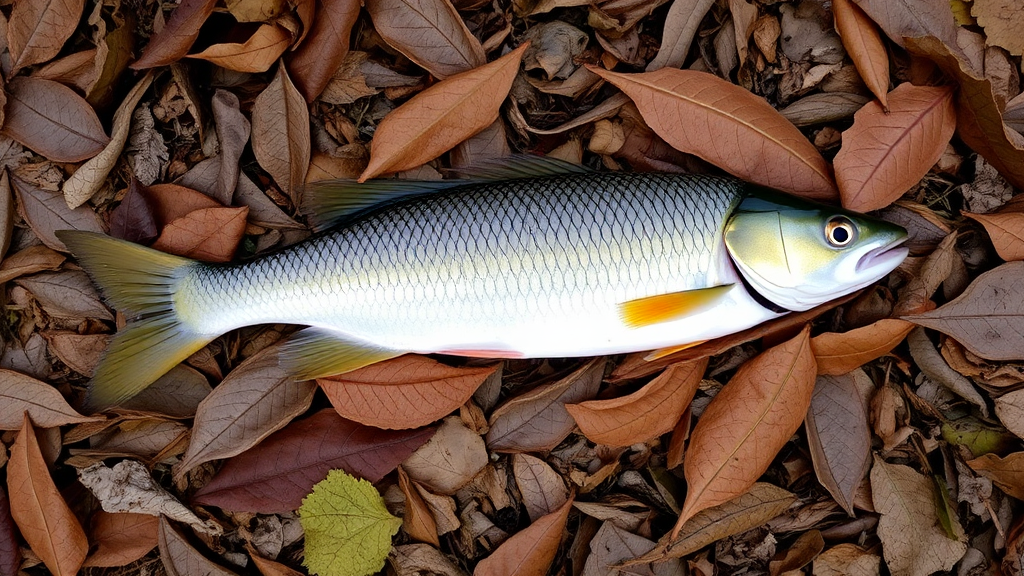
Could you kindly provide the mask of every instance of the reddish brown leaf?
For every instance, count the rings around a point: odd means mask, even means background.
[[[178,477],[203,462],[235,456],[249,449],[274,432],[284,427],[294,418],[308,410],[316,390],[315,383],[307,381],[298,382],[278,364],[278,346],[271,346],[252,356],[230,372],[199,405],[187,450],[177,468]]]
[[[558,510],[542,517],[523,530],[515,534],[503,543],[489,556],[478,563],[473,576],[546,576],[558,550],[569,513],[572,508],[573,499],[569,498]]]
[[[486,56],[480,42],[471,34],[459,14],[448,0],[367,0],[365,4],[377,32],[391,45],[439,79],[443,79],[486,64]]]
[[[160,235],[153,209],[146,197],[141,191],[137,181],[132,177],[127,191],[121,202],[112,212],[110,218],[110,235],[137,243],[147,244]]]
[[[316,16],[309,31],[308,36],[288,60],[288,69],[297,87],[308,103],[314,101],[328,84],[334,72],[341,64],[348,52],[350,34],[360,12],[360,2],[356,0],[321,0],[316,3]]]
[[[157,516],[131,513],[109,513],[101,510],[94,513],[90,522],[90,536],[95,549],[85,562],[84,567],[118,567],[127,565],[143,557],[159,543],[157,535],[159,522]]]
[[[953,133],[956,121],[951,88],[916,86],[904,82],[888,95],[889,111],[885,112],[878,101],[871,101],[855,114],[853,126],[843,133],[843,144],[835,159],[836,177],[844,206],[852,210],[867,211],[883,208],[897,199],[919,181],[941,156]]]
[[[50,385],[26,375],[9,370],[0,369],[0,430],[16,430],[22,427],[24,415],[28,414],[37,425],[44,428],[51,428],[70,424],[103,420],[103,417],[89,417],[79,414],[66,402],[57,389]]]
[[[983,225],[990,238],[995,249],[999,256],[1006,261],[1024,260],[1024,212],[1013,212],[982,214],[978,214],[967,212],[962,212],[964,216],[972,219]]]
[[[837,30],[847,51],[866,85],[880,102],[884,111],[887,107],[887,95],[889,83],[889,73],[888,56],[878,28],[852,0],[833,0],[832,7]]]
[[[896,319],[882,319],[872,324],[841,333],[827,332],[810,339],[817,364],[818,374],[835,375],[844,374],[888,353],[900,343],[914,327],[913,323]]]
[[[152,37],[138,60],[129,66],[137,70],[170,64],[183,57],[198,36],[201,26],[212,13],[216,4],[216,0],[183,0],[169,17],[163,29]]]
[[[11,514],[21,533],[31,549],[55,576],[75,576],[85,560],[88,549],[88,540],[77,519],[64,500],[54,484],[42,455],[31,420],[26,413],[21,428],[11,450],[10,459],[7,465],[7,481],[11,507]]]
[[[822,200],[834,199],[836,191],[828,164],[801,132],[761,98],[740,87],[706,73],[686,70],[665,69],[639,74],[622,74],[591,67],[593,71],[625,92],[636,104],[644,119],[657,134],[678,150],[696,155],[743,179],[807,197]]]
[[[566,408],[576,421],[584,435],[593,442],[613,446],[627,446],[654,438],[671,430],[693,398],[707,365],[707,358],[684,363],[675,364],[635,393],[615,399],[589,401],[579,404],[567,404]]]
[[[244,233],[248,211],[248,207],[224,208],[209,208],[197,210],[166,225],[152,247],[161,251],[209,262],[227,262],[231,260]]]
[[[94,110],[83,98],[62,84],[44,79],[20,76],[10,80],[7,86],[7,102],[3,127],[3,133],[51,160],[59,162],[78,162],[95,156],[106,146],[109,140]]]
[[[440,543],[438,536],[437,526],[428,506],[408,476],[401,467],[398,467],[399,485],[405,497],[405,513],[403,517],[403,528],[412,539],[439,547]]]
[[[464,140],[488,127],[497,119],[499,110],[520,68],[520,61],[528,43],[495,61],[448,78],[423,91],[387,115],[378,126],[373,139],[369,164],[359,179],[361,182],[379,175],[414,168],[442,154]]]
[[[65,256],[45,246],[33,245],[20,251],[3,260],[0,266],[0,283],[4,283],[24,275],[34,274],[43,271],[53,271],[59,269],[60,265],[66,260]]]
[[[227,69],[240,72],[255,73],[266,72],[288,47],[292,40],[291,34],[282,27],[271,24],[262,24],[253,33],[244,43],[223,43],[215,44],[196,54],[187,55],[188,57],[207,61]]]
[[[371,365],[351,372],[316,380],[341,416],[371,426],[387,429],[403,429],[416,428],[433,422],[452,412],[467,401],[473,393],[501,364],[485,367],[462,368],[452,367],[423,356],[406,355]]]
[[[9,500],[6,491],[0,485],[0,576],[17,576],[20,565],[21,556],[17,533],[11,513]]]
[[[565,404],[576,403],[593,398],[597,393],[604,373],[605,359],[595,359],[560,380],[550,384],[539,386],[504,403],[491,414],[486,442],[488,448],[495,451],[516,452],[544,451],[553,449],[575,428],[575,422],[566,409]]]
[[[273,80],[254,102],[252,114],[252,145],[254,153],[261,166],[270,174],[281,189],[296,200],[299,189],[304,182],[310,161],[311,149],[309,118],[306,102],[288,77],[284,66],[280,64]]]
[[[303,576],[303,574],[278,562],[263,558],[254,552],[248,545],[246,549],[250,552],[250,556],[257,568],[263,576]]]
[[[430,428],[407,431],[383,431],[343,419],[332,410],[326,408],[303,420],[293,422],[253,448],[226,462],[214,479],[195,494],[194,502],[231,510],[273,514],[295,510],[317,482],[324,479],[330,469],[341,469],[376,483],[430,438],[434,431]]]
[[[815,361],[810,345],[808,326],[798,336],[765,352],[744,364],[705,410],[694,429],[684,462],[684,470],[688,485],[685,502],[673,533],[677,534],[686,521],[702,510],[725,502],[745,492],[767,469],[772,460],[802,423],[810,404],[816,371]]]
[[[174,184],[155,184],[143,189],[142,193],[153,208],[156,220],[160,228],[197,210],[209,208],[218,208],[223,206],[210,196],[186,187]]]
[[[63,45],[74,32],[84,9],[85,0],[63,0],[49,2],[35,1],[15,3],[6,27],[7,41],[13,67],[10,74],[12,77],[20,68],[49,61],[59,53]]]

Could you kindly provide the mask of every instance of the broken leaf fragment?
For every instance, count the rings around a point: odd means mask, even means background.
[[[340,470],[332,470],[327,478],[315,485],[312,493],[305,498],[299,510],[301,523],[306,535],[305,566],[320,576],[365,576],[380,571],[391,548],[391,539],[403,522],[388,512],[379,493],[368,481],[357,479]]]

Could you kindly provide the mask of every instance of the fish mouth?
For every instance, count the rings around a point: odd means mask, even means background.
[[[906,235],[903,236],[870,251],[860,258],[856,266],[856,272],[861,273],[871,271],[884,270],[883,274],[894,269],[905,259],[909,252],[909,248],[903,246],[907,239]]]

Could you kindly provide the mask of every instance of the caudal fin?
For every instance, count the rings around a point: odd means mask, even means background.
[[[213,337],[198,333],[183,324],[174,306],[173,297],[179,281],[195,263],[190,260],[96,233],[66,230],[57,232],[57,236],[71,251],[111,304],[129,317],[127,325],[115,335],[108,349],[95,370],[88,397],[89,407],[96,409],[117,405],[137,394],[173,367],[207,344]]]

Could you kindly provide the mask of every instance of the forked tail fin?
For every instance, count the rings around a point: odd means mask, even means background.
[[[129,317],[126,327],[117,333],[95,370],[88,397],[89,408],[100,409],[119,404],[140,392],[173,367],[204,346],[215,337],[199,333],[184,324],[175,309],[173,298],[178,282],[195,263],[190,260],[96,233],[67,230],[57,232],[57,236],[71,251],[111,304]]]

